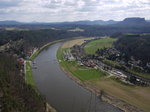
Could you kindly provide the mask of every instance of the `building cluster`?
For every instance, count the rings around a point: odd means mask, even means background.
[[[75,59],[71,53],[70,50],[71,49],[64,51],[63,54],[64,59],[68,61],[75,61]]]
[[[110,58],[110,56],[115,59],[116,58],[120,56],[122,54],[120,52],[113,47],[109,48],[99,49],[95,52],[97,53],[99,57],[104,58]]]
[[[89,59],[85,60],[82,60],[81,63],[86,66],[89,67],[95,67],[96,65],[95,60]]]
[[[78,45],[74,45],[71,49],[71,52],[73,56],[74,56],[77,61],[82,61],[86,56],[85,52],[84,51],[83,47],[82,47]]]
[[[130,58],[126,55],[123,53],[122,53],[115,48],[113,47],[110,48],[108,48],[98,49],[96,52],[98,57],[102,59],[107,59],[118,62],[119,63],[122,65],[127,66],[130,68],[134,69],[140,72],[150,72],[150,64],[148,61],[146,64],[144,63],[140,60],[135,59],[132,55]]]
[[[84,51],[83,46],[76,45],[74,46],[69,50],[63,53],[66,61],[67,60],[73,61],[75,60],[79,62],[81,64],[79,65],[84,65],[84,66],[93,68],[100,69],[106,72],[112,76],[115,76],[115,78],[124,82],[127,83],[132,84],[130,83],[144,86],[150,85],[150,80],[148,79],[142,78],[144,77],[137,76],[133,74],[128,73],[120,70],[108,65],[107,64],[102,62],[99,58],[99,56],[91,55],[87,55]],[[114,52],[110,50],[109,49],[109,53],[114,54]],[[120,52],[115,51],[115,53],[117,52],[118,56],[120,54],[118,53]]]
[[[25,60],[22,58],[18,58],[17,60],[20,66],[20,72],[23,77],[24,75],[24,68]]]
[[[18,61],[20,65],[24,66],[24,64],[25,60],[22,58],[18,58],[17,61]]]

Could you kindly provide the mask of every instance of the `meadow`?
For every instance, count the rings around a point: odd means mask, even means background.
[[[110,38],[104,38],[100,39],[91,41],[85,45],[84,49],[87,54],[95,54],[95,53],[97,50],[98,49],[106,48],[111,47],[113,42],[117,40],[118,39]]]
[[[59,61],[60,66],[62,67],[73,75],[75,76],[82,81],[85,82],[91,83],[93,86],[101,90],[117,99],[122,100],[120,101],[125,102],[121,105],[124,105],[124,103],[130,104],[141,109],[145,112],[149,112],[150,110],[150,96],[149,91],[150,93],[150,87],[143,87],[139,86],[131,85],[126,84],[112,77],[109,77],[108,74],[100,70],[93,68],[88,68],[84,66],[81,66],[78,62],[74,61],[65,61],[63,58],[63,51],[67,50],[72,46],[76,44],[76,42],[73,42],[69,41],[71,42],[66,44],[69,46],[65,47],[60,47],[57,52],[57,58]],[[84,48],[88,51],[85,51],[91,54],[95,52],[92,51],[99,48],[107,47],[111,47],[113,42],[117,39],[107,38],[103,38],[105,39],[94,40],[88,43],[88,47]],[[104,61],[115,66],[120,66],[116,63],[114,63],[108,60],[104,60]],[[75,40],[79,42],[82,40]],[[91,48],[94,50],[89,50]],[[93,45],[97,45],[96,47]],[[121,104],[116,104],[119,105]],[[99,46],[101,47],[98,47]]]

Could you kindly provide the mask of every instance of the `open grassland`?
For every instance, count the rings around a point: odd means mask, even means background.
[[[61,65],[71,73],[77,77],[82,81],[85,81],[99,78],[105,75],[104,73],[99,70],[93,69],[88,69],[84,68],[81,66],[76,62],[69,62],[63,61],[65,62],[61,62]]]
[[[33,79],[31,66],[31,62],[30,61],[26,61],[26,65],[25,63],[26,67],[26,75],[25,73],[26,77],[26,80],[27,84],[28,84],[34,87],[35,85],[35,83]]]
[[[80,45],[84,43],[86,39],[87,40],[90,40],[94,38],[83,38],[81,39],[72,40],[65,42],[62,46],[62,48],[69,48],[75,45]]]
[[[150,91],[150,87],[146,87],[134,86],[129,86],[121,83],[110,78],[105,79],[104,77],[104,79],[92,80],[91,83],[95,85],[97,87],[103,90],[107,93],[115,97],[124,101],[129,104],[133,105],[145,111],[146,112],[150,112],[150,93],[149,95]]]
[[[76,29],[71,29],[67,31],[76,32],[84,32],[84,29],[78,28],[74,28]]]
[[[143,112],[150,112],[150,91],[150,87],[143,87],[131,85],[126,84],[122,82],[111,77],[107,77],[107,75],[106,73],[99,70],[93,68],[89,68],[89,69],[85,67],[80,65],[80,64],[75,61],[72,62],[66,61],[63,60],[63,51],[68,49],[70,49],[66,47],[64,48],[59,48],[58,52],[57,53],[57,57],[61,66],[62,67],[66,70],[68,71],[78,78],[82,81],[85,81],[90,83],[95,87],[99,89],[104,91],[106,93],[112,96],[113,96],[118,99],[122,100],[122,101],[132,105],[141,109],[145,111]],[[120,66],[116,63],[115,63],[105,60],[109,63],[114,65],[115,66]],[[105,42],[107,40],[106,38]],[[108,40],[110,41],[109,38]],[[115,41],[114,39],[113,41]]]
[[[68,50],[64,48],[59,48],[58,52],[57,53],[57,58],[59,59],[60,63],[61,66],[71,73],[77,77],[82,81],[92,80],[93,79],[97,79],[104,76],[105,74],[105,73],[99,70],[93,69],[90,68],[90,69],[80,65],[80,64],[75,61],[64,61],[63,58],[62,54],[64,50]]]
[[[110,47],[111,47],[113,42],[117,40],[113,38],[101,38],[103,39],[94,40],[86,44],[86,46],[84,48],[86,53],[89,54],[95,54],[95,53],[97,49],[101,49],[105,47],[105,48]]]
[[[26,28],[22,28],[10,27],[6,27],[5,30],[10,31],[28,31],[30,30]]]

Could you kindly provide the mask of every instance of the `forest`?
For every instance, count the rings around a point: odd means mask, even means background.
[[[0,54],[0,106],[1,104],[0,110],[3,112],[44,112],[45,110],[45,104],[42,102],[46,101],[38,94],[36,92],[33,87],[30,86],[25,83],[24,74],[20,72],[21,67],[22,67],[16,60],[13,56],[4,54]]]
[[[132,55],[136,60],[140,60],[145,64],[149,62],[150,62],[150,35],[139,35],[135,34],[137,35],[125,35],[121,37],[123,38],[117,39],[119,40],[114,43],[115,48],[119,50],[121,52],[125,53],[128,58],[130,58]]]

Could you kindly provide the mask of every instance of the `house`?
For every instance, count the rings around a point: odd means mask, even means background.
[[[19,62],[19,65],[20,63],[23,67],[24,65],[24,59],[22,58],[20,58],[16,60]]]

